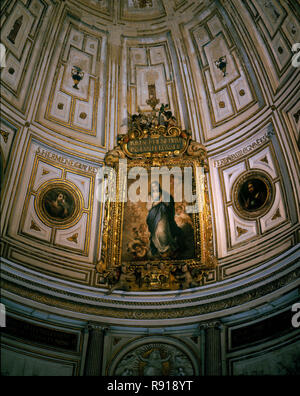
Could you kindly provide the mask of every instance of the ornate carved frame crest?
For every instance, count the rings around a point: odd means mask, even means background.
[[[102,235],[102,243],[101,258],[96,267],[98,273],[99,284],[108,286],[110,292],[116,289],[131,291],[156,291],[185,289],[200,286],[202,278],[206,275],[206,271],[215,268],[217,262],[213,252],[213,240],[211,218],[207,181],[208,165],[206,149],[203,145],[192,140],[190,134],[176,125],[171,112],[166,112],[163,104],[160,110],[153,110],[149,117],[144,114],[132,116],[129,131],[126,135],[118,135],[118,144],[112,151],[108,152],[105,158],[105,165],[113,169],[117,175],[117,185],[108,176],[106,193],[116,188],[117,192],[115,200],[106,199]],[[201,203],[199,212],[191,214],[193,225],[194,252],[191,258],[167,258],[162,256],[130,260],[122,258],[124,251],[124,245],[122,250],[122,242],[124,237],[124,220],[125,202],[121,199],[122,193],[127,187],[126,181],[120,186],[120,160],[126,160],[128,169],[141,166],[149,171],[154,167],[178,167],[182,169],[189,167],[193,173],[193,192]]]

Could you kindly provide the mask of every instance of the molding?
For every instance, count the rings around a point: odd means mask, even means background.
[[[86,318],[91,322],[103,321],[122,324],[135,323],[146,324],[151,327],[158,325],[166,320],[169,325],[195,322],[225,316],[254,307],[275,298],[298,286],[298,279],[300,275],[300,269],[297,251],[297,247],[276,260],[276,266],[271,268],[265,266],[264,271],[254,274],[252,270],[245,277],[236,277],[235,282],[221,282],[215,284],[215,290],[206,287],[180,292],[159,293],[153,298],[150,293],[131,293],[121,292],[119,296],[113,294],[105,298],[100,290],[88,288],[79,290],[72,287],[70,283],[63,287],[59,286],[49,287],[52,283],[33,279],[33,270],[29,279],[18,271],[10,269],[6,264],[2,265],[2,293],[5,298],[22,301],[26,305],[36,306],[48,312],[53,310],[57,313],[64,310],[64,315],[75,317]]]

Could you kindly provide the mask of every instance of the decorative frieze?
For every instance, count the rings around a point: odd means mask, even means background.
[[[83,171],[86,173],[91,174],[95,174],[98,172],[99,168],[84,164],[78,161],[68,158],[56,153],[45,149],[41,147],[37,147],[36,154],[44,158],[48,159],[61,165],[64,165],[71,168]]]
[[[272,133],[268,132],[262,136],[258,138],[254,141],[246,146],[231,154],[229,154],[225,157],[221,159],[214,161],[213,165],[216,167],[220,167],[225,166],[247,155],[251,152],[255,150],[268,142]]]

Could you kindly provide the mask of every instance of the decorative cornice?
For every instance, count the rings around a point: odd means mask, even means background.
[[[185,305],[200,303],[204,300],[207,301],[207,294],[197,294],[189,298],[185,298],[184,300],[171,298],[171,300],[153,300],[145,301],[145,296],[143,295],[141,301],[138,296],[136,301],[132,301],[123,298],[119,300],[117,299],[111,300],[107,298],[103,298],[101,294],[92,296],[90,295],[81,294],[75,289],[72,291],[53,286],[54,287],[43,285],[44,294],[61,295],[63,299],[67,298],[68,300],[77,299],[75,300],[81,299],[84,303],[100,304],[102,305],[113,304],[117,306],[124,305],[131,307],[142,306],[147,308],[152,306],[169,308],[168,306],[180,305],[184,302]],[[232,283],[232,287],[226,289],[222,291],[217,291],[209,295],[209,298],[214,301],[218,299],[224,298],[229,294],[235,293],[235,295],[241,294],[242,290],[251,288],[255,289],[255,285],[258,283],[268,284],[271,280],[270,278],[275,277],[279,278],[283,269],[281,265],[279,265],[277,270],[273,270],[272,272],[241,285]],[[2,267],[1,271],[2,275],[2,279],[6,279],[13,284],[19,284],[24,290],[24,282],[26,282],[25,288],[38,289],[41,287],[39,281],[25,279],[22,274],[18,275],[6,270]],[[288,267],[286,269],[299,262],[296,254],[295,257],[289,259]],[[289,273],[293,273],[291,269]],[[217,283],[215,287],[219,287]],[[297,271],[298,267],[294,270]]]
[[[142,303],[131,303],[125,308],[106,306],[99,301],[97,305],[88,303],[89,301],[84,302],[72,301],[66,298],[51,296],[39,291],[29,289],[6,280],[2,278],[1,285],[2,289],[27,299],[52,307],[84,314],[95,315],[99,317],[104,317],[132,320],[154,320],[173,319],[191,317],[216,312],[235,307],[265,296],[285,286],[299,278],[300,274],[300,268],[298,268],[288,274],[265,285],[248,290],[237,295],[216,301],[208,301],[205,303],[194,306],[182,306],[174,308],[161,308],[161,301],[155,309],[153,301],[148,303],[149,308],[151,303],[153,308],[145,309],[139,307]],[[181,304],[186,303],[186,301],[181,301]]]

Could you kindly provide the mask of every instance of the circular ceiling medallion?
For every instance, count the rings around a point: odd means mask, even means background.
[[[35,201],[35,209],[40,219],[48,226],[59,228],[68,228],[75,224],[79,219],[81,215],[83,199],[81,194],[77,187],[68,181],[56,180],[50,180],[39,188]]]
[[[263,215],[271,208],[274,198],[274,191],[272,183],[270,179],[265,172],[258,170],[252,170],[242,174],[239,178],[238,178],[233,187],[233,204],[238,214],[242,217],[249,219],[256,218]]]

